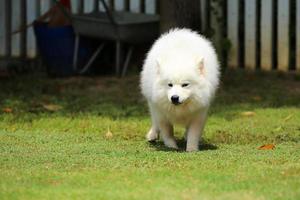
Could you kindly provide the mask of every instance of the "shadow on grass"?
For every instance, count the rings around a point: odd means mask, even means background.
[[[156,141],[148,142],[150,146],[155,148],[159,151],[165,151],[182,152],[187,152],[185,151],[186,147],[186,141],[183,139],[181,139],[176,141],[179,149],[177,150],[170,148],[166,147],[162,141]],[[216,145],[209,143],[205,141],[199,143],[199,149],[200,151],[215,150],[219,148]]]
[[[27,127],[32,127],[32,123],[38,122],[42,118],[65,118],[62,124],[66,124],[70,121],[75,126],[67,129],[63,126],[58,126],[57,130],[62,132],[87,131],[94,131],[105,130],[112,125],[112,131],[116,134],[125,135],[129,132],[130,137],[142,138],[136,132],[144,132],[146,128],[138,123],[142,121],[147,124],[150,120],[147,104],[141,94],[139,84],[139,75],[125,77],[121,79],[114,77],[76,77],[56,79],[50,79],[42,74],[30,74],[6,79],[0,79],[0,121],[3,121],[1,129],[16,130],[16,126],[20,128]],[[213,150],[218,148],[210,143],[216,144],[221,143],[247,143],[255,141],[266,142],[299,142],[299,118],[296,113],[300,105],[300,80],[297,76],[280,75],[272,73],[247,73],[243,71],[228,71],[223,74],[219,90],[210,110],[210,117],[214,118],[210,126],[208,142],[200,144],[200,150]],[[83,120],[87,116],[93,116],[107,118],[95,126],[89,126],[95,121]],[[280,108],[284,109],[290,107],[292,111],[288,111],[282,116],[277,110],[275,115],[264,108]],[[151,145],[161,151],[170,151],[161,141]],[[253,113],[267,113],[250,118],[240,116],[246,111],[253,111]],[[34,124],[41,130],[53,130],[45,128],[49,126],[46,121],[45,124]],[[186,142],[178,141],[180,151],[184,151]],[[49,110],[46,106],[61,108],[54,111]],[[266,125],[263,120],[270,119]],[[57,120],[52,121],[56,126]],[[79,117],[78,121],[72,120]],[[11,110],[9,113],[4,110]]]
[[[282,74],[269,72],[255,72],[249,73],[241,71],[231,71],[229,70],[223,74],[220,83],[220,87],[217,92],[215,100],[212,107],[212,112],[214,113],[229,109],[243,108],[247,109],[266,108],[295,107],[300,107],[300,101],[298,100],[300,96],[300,80],[299,76],[295,75]]]
[[[114,77],[74,77],[62,79],[49,79],[44,75],[35,74],[5,79],[0,79],[0,108],[12,108],[18,114],[32,113],[31,118],[37,117],[41,114],[53,115],[44,108],[44,104],[53,104],[61,106],[63,109],[54,113],[63,116],[75,116],[78,114],[84,114],[109,117],[115,119],[134,117],[140,118],[148,117],[148,111],[146,102],[140,93],[139,84],[139,75],[119,79]],[[226,118],[230,120],[235,117],[235,112],[240,112],[240,110],[253,110],[257,108],[278,107],[284,107],[289,106],[296,107],[300,107],[300,86],[298,78],[281,76],[271,73],[246,73],[242,71],[228,71],[223,74],[220,89],[218,90],[216,98],[211,108],[210,113],[215,114],[226,113]]]

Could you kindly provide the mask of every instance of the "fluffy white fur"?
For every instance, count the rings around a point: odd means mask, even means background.
[[[199,142],[204,126],[208,109],[219,82],[219,65],[215,50],[209,41],[202,36],[188,29],[174,29],[163,35],[154,43],[146,58],[141,75],[141,85],[142,93],[146,98],[148,102],[152,120],[152,126],[145,138],[151,141],[158,139],[159,133],[165,145],[171,148],[178,149],[173,133],[173,124],[178,123],[184,125],[186,128],[185,138],[187,142],[186,151],[197,151]],[[172,101],[172,97],[178,97],[178,105]]]

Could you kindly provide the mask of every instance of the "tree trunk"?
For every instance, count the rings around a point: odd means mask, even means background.
[[[160,5],[160,9],[161,25],[160,27],[162,32],[168,31],[169,29],[177,27],[180,28],[188,28],[199,31],[200,29],[201,22],[200,21],[200,0],[161,0],[159,1]]]

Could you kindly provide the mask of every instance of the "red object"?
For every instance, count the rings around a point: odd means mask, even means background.
[[[273,144],[266,144],[261,146],[257,149],[262,150],[270,150],[275,149],[275,145]]]
[[[71,4],[70,0],[60,0],[59,2],[65,7],[69,9],[70,11],[71,9]]]

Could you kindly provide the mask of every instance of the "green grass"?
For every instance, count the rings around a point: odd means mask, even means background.
[[[204,141],[199,152],[191,153],[171,151],[163,146],[161,142],[149,144],[145,141],[144,136],[150,125],[146,104],[140,94],[138,84],[138,76],[132,76],[122,79],[107,77],[80,77],[64,79],[51,79],[38,75],[28,75],[0,80],[0,199],[239,199],[300,199],[300,81],[292,77],[282,77],[275,74],[250,74],[230,71],[223,76],[221,87],[211,109],[205,131]],[[260,145],[271,143],[276,145],[275,150],[257,150]],[[50,104],[61,106],[61,110],[49,111],[43,107]],[[181,140],[183,129],[180,127],[176,127],[176,137]],[[242,116],[245,111],[255,112],[252,116]],[[108,131],[112,132],[112,137],[105,136]],[[7,108],[11,108],[13,112],[3,112]],[[180,142],[182,151],[185,144]]]

